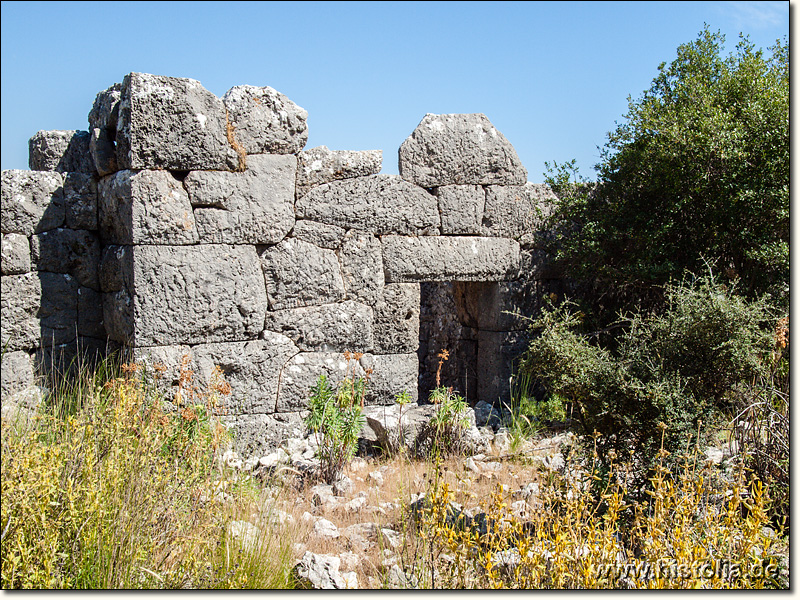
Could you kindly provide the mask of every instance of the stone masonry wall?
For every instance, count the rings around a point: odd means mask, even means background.
[[[381,151],[332,151],[322,146],[305,151],[307,112],[270,87],[236,86],[219,99],[193,80],[133,73],[98,95],[89,115],[89,132],[40,131],[30,140],[30,170],[2,172],[2,403],[21,402],[53,348],[127,348],[139,362],[166,367],[162,386],[176,386],[184,361],[202,385],[219,365],[232,388],[226,419],[235,427],[239,451],[253,454],[301,432],[308,391],[320,373],[338,381],[347,371],[370,375],[369,403],[389,405],[400,391],[426,395],[442,348],[455,354],[443,370],[443,383],[464,391],[472,402],[505,400],[512,361],[524,344],[525,322],[503,311],[537,312],[542,296],[558,288],[559,281],[540,245],[545,186],[530,183],[514,149],[483,115],[427,115],[399,150],[400,176],[381,174]],[[359,359],[346,360],[344,352],[358,353]]]

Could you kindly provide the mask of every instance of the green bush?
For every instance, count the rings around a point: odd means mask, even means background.
[[[670,426],[664,447],[670,452],[685,449],[690,437],[696,443],[701,421],[708,423],[729,401],[736,386],[764,373],[773,342],[769,324],[774,318],[765,301],[747,301],[709,276],[685,284],[666,286],[666,310],[656,315],[631,314],[622,324],[615,346],[602,348],[595,337],[581,330],[584,316],[569,303],[546,310],[533,326],[541,332],[531,343],[521,362],[522,372],[541,381],[551,395],[558,395],[574,405],[573,413],[585,435],[601,434],[598,451],[603,458],[613,449],[617,453],[635,451],[642,462],[642,476],[657,456],[661,441],[660,423]]]

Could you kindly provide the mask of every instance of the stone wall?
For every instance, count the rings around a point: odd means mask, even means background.
[[[349,372],[370,374],[369,403],[388,404],[403,390],[424,401],[442,348],[454,356],[443,368],[442,382],[465,392],[472,402],[506,400],[511,363],[524,344],[525,321],[504,311],[536,312],[543,296],[561,285],[540,245],[544,186],[530,183],[513,147],[484,115],[427,115],[399,149],[399,176],[381,174],[381,151],[332,151],[322,146],[305,151],[307,112],[269,87],[236,86],[219,99],[193,80],[134,73],[98,95],[89,115],[89,132],[40,131],[30,140],[30,171],[5,171],[2,175],[2,284],[3,402],[9,402],[31,386],[35,372],[53,347],[126,347],[139,362],[166,367],[162,386],[176,385],[185,359],[202,385],[219,365],[232,387],[226,418],[236,427],[239,450],[252,454],[300,432],[309,388],[322,372],[337,381]],[[358,359],[346,360],[344,352],[358,353]]]

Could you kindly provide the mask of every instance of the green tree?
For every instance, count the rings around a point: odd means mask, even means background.
[[[696,41],[679,46],[674,62],[661,64],[651,86],[637,101],[630,99],[625,121],[610,133],[601,154],[597,183],[589,183],[574,170],[574,163],[548,165],[547,180],[560,198],[556,217],[561,223],[560,254],[569,272],[589,285],[585,296],[602,300],[610,318],[619,308],[629,308],[638,303],[657,305],[663,298],[663,284],[680,279],[686,270],[699,275],[710,260],[722,276],[737,281],[737,290],[752,298],[769,292],[777,303],[788,308],[789,257],[789,44],[778,41],[767,56],[743,37],[732,54],[723,58],[724,36],[704,28]]]

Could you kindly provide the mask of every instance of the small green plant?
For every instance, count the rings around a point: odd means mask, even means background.
[[[345,466],[354,456],[357,449],[359,435],[364,424],[363,405],[367,381],[367,377],[355,377],[355,366],[350,364],[351,360],[356,362],[363,356],[358,353],[352,354],[346,351],[345,356],[348,362],[346,374],[342,382],[334,389],[325,375],[321,375],[310,392],[309,413],[305,420],[306,425],[316,438],[320,463],[320,477],[330,484],[339,476]]]
[[[441,386],[440,375],[443,362],[449,359],[449,352],[445,349],[439,353],[439,362],[436,375],[437,387],[430,392],[429,401],[437,407],[429,423],[434,444],[433,449],[440,456],[461,452],[463,432],[470,426],[466,414],[468,406],[466,400],[450,388]]]

